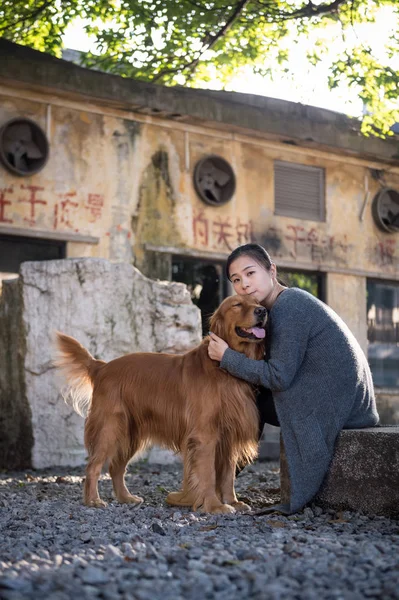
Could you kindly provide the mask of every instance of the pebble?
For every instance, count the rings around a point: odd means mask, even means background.
[[[298,514],[288,517],[277,515],[208,515],[165,505],[166,492],[179,489],[182,475],[180,466],[163,465],[161,469],[144,462],[131,464],[127,476],[127,486],[135,493],[144,497],[144,503],[138,507],[118,504],[113,498],[111,479],[103,473],[99,486],[101,495],[109,504],[104,510],[84,507],[81,500],[83,469],[56,468],[47,470],[0,474],[0,599],[7,600],[60,600],[102,598],[106,600],[259,600],[266,598],[273,600],[359,600],[366,598],[399,599],[399,524],[396,520],[345,511],[338,513],[311,504]],[[256,509],[279,501],[274,492],[279,486],[278,463],[259,462],[241,472],[236,483],[237,492]]]

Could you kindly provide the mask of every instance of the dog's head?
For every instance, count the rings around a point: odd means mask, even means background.
[[[211,318],[210,323],[210,331],[214,333],[225,341],[234,350],[244,353],[249,357],[259,359],[263,357],[264,351],[265,326],[267,321],[267,310],[257,302],[253,296],[236,295],[227,298],[223,301]]]

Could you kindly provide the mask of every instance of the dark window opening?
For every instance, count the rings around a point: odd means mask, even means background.
[[[367,314],[368,336],[368,358],[374,382],[377,387],[399,388],[399,284],[391,282],[369,281],[367,283]]]
[[[202,327],[202,332],[203,336],[207,336],[209,329],[209,318],[217,308],[221,302],[228,294],[228,289],[227,280],[224,274],[224,265],[221,263],[192,258],[172,257],[172,280],[185,283],[191,295],[192,301],[201,309]]]
[[[318,272],[300,271],[295,271],[282,268],[278,268],[278,280],[289,287],[296,287],[305,290],[321,300],[325,302],[325,276]]]
[[[62,259],[66,257],[66,242],[62,241],[40,239],[8,235],[0,235],[0,274],[18,274],[21,263],[28,261],[40,261],[56,259]]]

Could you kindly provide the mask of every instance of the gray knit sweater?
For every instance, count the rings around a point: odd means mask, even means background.
[[[375,402],[372,378],[366,357],[355,338],[341,318],[325,304],[305,291],[295,288],[288,288],[277,298],[269,314],[270,359],[266,361],[252,360],[231,349],[226,350],[220,366],[232,374],[249,382],[268,388],[272,391],[286,451],[291,486],[290,511],[296,512],[312,499],[319,489],[326,474],[333,455],[335,441],[341,429],[375,426],[379,420]]]

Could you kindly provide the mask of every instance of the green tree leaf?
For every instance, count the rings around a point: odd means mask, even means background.
[[[323,60],[330,60],[328,82],[330,89],[351,86],[364,102],[363,132],[368,135],[389,136],[391,125],[398,120],[399,62],[399,3],[394,0],[217,0],[3,0],[0,6],[0,35],[10,40],[60,57],[63,49],[63,37],[69,25],[78,19],[84,19],[86,31],[93,41],[93,51],[81,55],[81,65],[128,77],[170,85],[202,86],[216,79],[224,88],[245,68],[251,68],[254,73],[267,76],[294,75],[291,68],[298,40],[308,40],[310,45],[307,56],[310,71]],[[380,10],[390,10],[390,29],[382,32],[376,25]],[[373,44],[369,45],[357,40],[358,27],[369,27]]]

